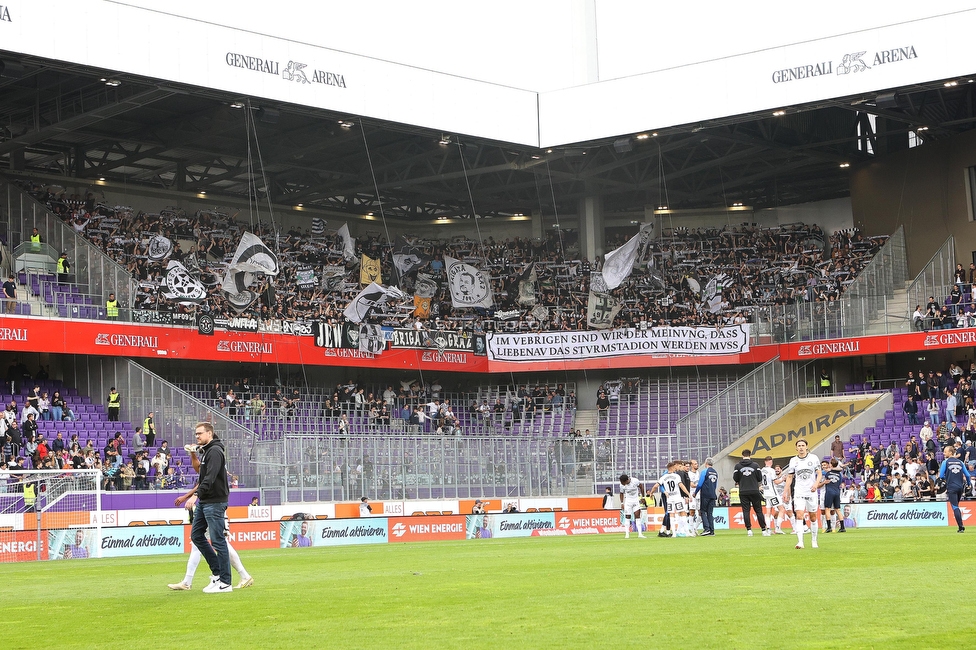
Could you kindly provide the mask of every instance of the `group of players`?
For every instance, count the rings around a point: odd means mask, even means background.
[[[739,485],[743,520],[749,536],[753,535],[750,509],[754,511],[763,535],[785,534],[781,526],[787,518],[797,539],[796,549],[805,549],[804,534],[811,533],[811,548],[818,548],[818,536],[822,515],[827,532],[846,532],[840,497],[844,481],[843,466],[837,458],[822,461],[810,452],[806,440],[796,441],[796,453],[784,471],[766,456],[764,468],[752,460],[750,450],[743,450],[743,460],[736,465],[732,478]],[[710,457],[701,471],[696,460],[676,460],[668,463],[666,472],[648,490],[634,477],[622,474],[619,478],[626,538],[633,526],[642,539],[647,528],[647,511],[653,504],[653,493],[660,492],[665,514],[658,537],[714,536],[713,510],[716,504],[718,476]],[[970,481],[970,474],[954,449],[947,446],[939,475],[940,487],[946,491],[960,533],[965,530],[958,504]],[[767,526],[767,516],[774,526]]]

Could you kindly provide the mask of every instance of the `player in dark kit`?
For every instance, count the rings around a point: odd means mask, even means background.
[[[945,459],[941,465],[938,480],[944,482],[948,500],[952,508],[953,514],[958,527],[957,532],[961,533],[965,531],[959,505],[959,501],[970,482],[971,478],[965,464],[958,458],[958,451],[951,446],[947,446],[944,451]]]
[[[834,458],[830,460],[829,468],[824,474],[822,481],[815,487],[824,489],[824,505],[827,533],[832,532],[832,518],[837,521],[837,532],[846,532],[843,516],[841,516],[840,493],[843,479],[838,460]]]

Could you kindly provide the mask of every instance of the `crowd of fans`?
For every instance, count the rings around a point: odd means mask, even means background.
[[[912,318],[913,328],[919,331],[960,328],[976,327],[976,263],[970,263],[968,271],[961,264],[957,264],[954,273],[953,283],[940,303],[935,296],[930,296],[923,311],[922,305],[916,305]]]
[[[582,258],[574,232],[555,231],[540,239],[511,238],[476,241],[463,238],[412,241],[428,261],[402,278],[393,265],[391,243],[374,234],[355,240],[356,256],[344,256],[343,238],[323,227],[282,232],[262,223],[243,225],[229,211],[205,210],[190,214],[175,208],[149,213],[99,202],[94,195],[68,196],[28,182],[25,188],[48,208],[115,261],[129,269],[140,288],[130,308],[167,311],[188,309],[164,299],[158,290],[169,258],[193,268],[210,293],[200,309],[216,315],[237,316],[218,287],[243,231],[253,232],[278,254],[282,271],[273,282],[274,293],[264,291],[270,281],[259,276],[255,292],[263,296],[241,315],[268,319],[342,321],[344,308],[361,289],[359,263],[362,254],[381,261],[381,274],[386,284],[395,284],[407,294],[409,306],[392,304],[375,309],[369,320],[388,326],[414,325],[412,293],[418,271],[440,282],[430,309],[431,328],[483,331],[492,311],[453,309],[444,272],[444,255],[468,262],[490,274],[496,310],[520,312],[516,320],[520,329],[587,330],[587,305],[592,271],[599,271],[602,263]],[[829,303],[837,299],[885,242],[885,237],[865,237],[855,230],[826,234],[816,225],[795,224],[769,228],[747,223],[736,227],[697,229],[672,228],[644,246],[633,274],[611,294],[622,305],[613,326],[708,325],[746,323],[758,307],[796,303]],[[519,299],[519,282],[530,262],[535,262],[536,283],[536,311]],[[160,234],[175,242],[170,256],[160,261],[149,260],[149,239]],[[316,285],[299,288],[297,281],[299,269],[313,270]],[[622,235],[607,240],[606,249],[611,251],[627,241]]]

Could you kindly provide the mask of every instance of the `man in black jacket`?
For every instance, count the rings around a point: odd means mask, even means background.
[[[229,492],[224,445],[215,435],[213,425],[208,422],[197,423],[195,431],[197,445],[186,445],[194,468],[199,474],[198,484],[186,494],[176,499],[176,505],[181,505],[195,493],[199,501],[194,513],[191,531],[191,540],[206,560],[212,573],[210,584],[203,589],[204,593],[228,593],[232,591],[230,559],[225,536],[225,516],[228,504]],[[209,543],[206,535],[209,530]]]
[[[742,460],[736,464],[733,473],[733,480],[739,486],[741,507],[743,518],[743,522],[747,530],[748,536],[753,536],[750,508],[753,509],[764,536],[769,536],[762,508],[761,485],[761,467],[751,459],[751,450],[745,449],[742,452]]]

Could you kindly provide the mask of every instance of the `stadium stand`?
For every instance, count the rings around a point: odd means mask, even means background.
[[[551,232],[542,240],[488,238],[478,242],[463,238],[412,241],[427,261],[400,279],[392,261],[393,244],[374,235],[356,240],[355,260],[344,259],[342,237],[321,227],[276,234],[268,224],[241,225],[231,214],[213,210],[188,214],[177,207],[150,214],[127,206],[111,206],[98,202],[91,193],[86,198],[55,193],[37,184],[25,182],[21,186],[73,229],[130,271],[140,288],[131,309],[154,311],[188,310],[164,299],[158,290],[168,260],[182,261],[209,290],[203,310],[226,317],[241,316],[266,319],[342,321],[342,311],[361,288],[358,262],[363,255],[379,260],[382,278],[412,294],[417,270],[439,281],[444,278],[443,257],[447,255],[471,263],[491,275],[498,311],[518,310],[518,314],[493,326],[510,331],[587,329],[587,302],[591,271],[600,271],[600,263],[581,258],[573,233]],[[611,294],[622,305],[613,327],[734,324],[748,322],[755,308],[796,302],[827,303],[835,301],[885,243],[886,237],[864,237],[855,229],[826,235],[816,224],[797,223],[768,229],[749,223],[717,229],[670,228],[646,245],[646,261]],[[277,300],[257,302],[240,314],[230,307],[219,285],[243,231],[250,229],[277,252],[283,270],[273,284]],[[104,297],[85,295],[84,289],[59,287],[48,274],[20,278],[61,316],[105,319]],[[431,305],[430,321],[439,330],[483,329],[487,313],[453,311],[446,283],[442,283]],[[379,306],[369,318],[370,322],[402,326],[414,320],[412,300],[408,306]],[[537,281],[534,301],[543,311],[519,309],[519,281],[532,262]],[[154,262],[148,249],[151,237],[162,235],[172,243],[172,251]],[[311,268],[318,286],[299,287],[296,278],[301,268]],[[269,284],[261,278],[253,289],[261,295]],[[624,243],[619,237],[607,241],[607,251]]]

